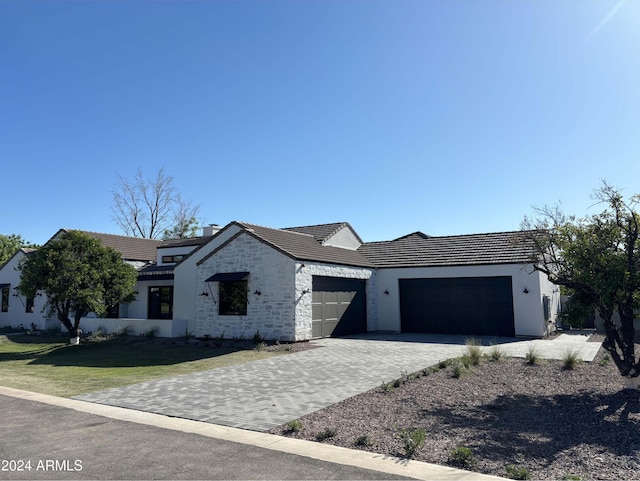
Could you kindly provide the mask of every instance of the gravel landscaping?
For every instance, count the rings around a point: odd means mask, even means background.
[[[460,377],[455,377],[455,364],[423,371],[419,376],[409,375],[299,419],[298,431],[286,425],[273,429],[271,433],[365,450],[392,456],[406,457],[406,448],[398,434],[401,429],[423,428],[426,432],[425,444],[415,452],[413,459],[432,463],[462,467],[473,471],[506,477],[528,476],[532,479],[591,479],[614,480],[640,478],[640,394],[623,390],[624,380],[602,348],[592,363],[579,362],[573,370],[564,368],[563,361],[541,360],[530,366],[524,359],[508,358],[493,360],[485,357],[480,364],[463,371]]]

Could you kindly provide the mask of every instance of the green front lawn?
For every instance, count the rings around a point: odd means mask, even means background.
[[[183,340],[162,341],[133,338],[125,338],[96,342],[87,342],[76,346],[68,344],[68,338],[31,336],[23,334],[14,336],[0,335],[0,385],[63,397],[70,397],[104,389],[132,384],[153,379],[172,376],[248,362],[283,354],[285,350],[259,350],[237,347],[213,347],[186,345]]]

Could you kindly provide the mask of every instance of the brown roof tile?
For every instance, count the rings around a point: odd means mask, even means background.
[[[358,250],[377,267],[422,267],[468,265],[519,263],[525,263],[530,260],[531,252],[530,244],[523,242],[523,232],[510,232],[434,237],[430,237],[418,232],[390,241],[365,243]]]

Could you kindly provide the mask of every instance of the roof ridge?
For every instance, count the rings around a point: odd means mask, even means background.
[[[300,232],[287,230],[286,228],[277,228],[256,224],[239,221],[236,221],[237,223],[246,228],[257,227],[277,231],[285,232],[289,234],[293,234],[298,235],[309,237],[314,237],[312,235]]]

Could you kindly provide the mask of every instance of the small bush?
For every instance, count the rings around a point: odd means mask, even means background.
[[[469,339],[465,342],[467,351],[465,356],[469,358],[472,365],[476,366],[480,364],[482,357],[482,350],[480,344],[477,340],[473,339]]]
[[[397,434],[401,441],[407,458],[412,458],[415,454],[424,444],[426,440],[426,433],[425,429],[420,427],[421,428],[400,429]]]
[[[337,433],[337,430],[333,428],[328,428],[316,435],[316,439],[319,441],[323,441],[330,438],[334,437]]]
[[[374,444],[372,438],[368,435],[362,435],[355,438],[354,444],[357,446],[366,447],[372,446]]]
[[[151,328],[145,333],[145,335],[148,339],[152,339],[156,337],[158,333],[159,329],[155,326]]]
[[[401,378],[397,378],[399,379],[394,380],[392,384],[393,387],[396,388],[401,387],[403,383],[403,379]]]
[[[391,392],[394,388],[392,383],[390,382],[382,382],[381,387],[382,392],[387,393]]]
[[[448,460],[449,464],[463,468],[468,469],[473,467],[476,462],[475,457],[472,450],[467,447],[461,446],[456,448],[451,451]]]
[[[461,378],[468,370],[468,365],[464,365],[466,364],[461,360],[457,360],[453,365],[453,370],[452,377],[453,377],[457,379]]]
[[[264,344],[265,338],[261,335],[259,330],[257,330],[255,334],[253,336],[253,341],[256,346],[261,345],[259,344]]]
[[[447,367],[452,364],[453,360],[452,359],[449,359],[445,360],[439,361],[438,365],[439,369],[444,369]]]
[[[112,333],[112,337],[117,338],[125,337],[130,334],[131,330],[132,329],[128,326],[124,326],[117,329],[117,330]]]
[[[302,431],[303,427],[302,423],[298,420],[291,420],[293,421],[288,422],[286,426],[287,426],[287,431],[290,432],[297,432]]]
[[[539,363],[541,358],[540,359],[540,354],[538,350],[532,345],[530,345],[528,350],[525,356],[525,360],[526,364],[531,365],[535,365]]]
[[[563,363],[563,368],[566,370],[573,370],[582,360],[578,353],[576,351],[568,349],[563,355],[562,359]]]
[[[508,465],[505,469],[507,477],[511,479],[520,480],[526,480],[530,479],[530,473],[526,468],[522,467],[517,467],[513,465]]]
[[[496,345],[493,345],[490,350],[488,356],[490,361],[493,362],[497,362],[501,360],[506,356],[500,347]]]
[[[604,367],[608,365],[611,360],[612,359],[608,356],[610,355],[605,355],[598,363],[600,367]]]

